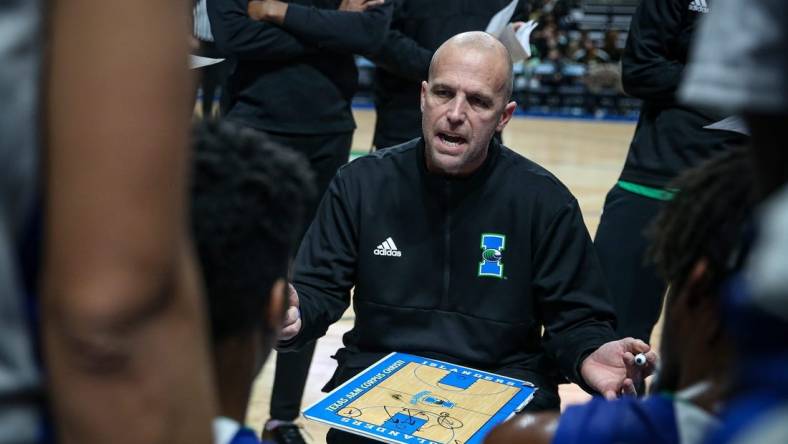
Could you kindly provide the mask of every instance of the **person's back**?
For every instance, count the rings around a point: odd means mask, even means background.
[[[463,0],[395,0],[395,8],[391,27],[381,50],[370,57],[378,66],[375,72],[375,97],[376,119],[373,145],[379,149],[398,145],[421,135],[421,113],[419,109],[419,96],[420,82],[426,79],[430,60],[435,50],[450,37],[465,31],[484,30],[493,15],[508,4],[509,0],[489,0],[485,1]],[[523,18],[524,1],[520,3],[516,18]]]
[[[38,152],[38,118],[40,47],[40,3],[32,0],[14,0],[0,4],[0,67],[0,95],[3,99],[0,108],[0,317],[0,414],[0,443],[20,443],[33,442],[39,430],[36,405],[40,397],[39,376],[34,357],[32,331],[26,298],[31,296],[23,283],[19,261],[19,249],[28,229],[36,192]]]

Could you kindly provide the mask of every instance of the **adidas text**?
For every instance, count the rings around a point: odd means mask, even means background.
[[[391,237],[388,237],[384,242],[377,246],[375,250],[373,250],[374,255],[380,256],[401,257],[402,255],[401,251],[399,250]]]
[[[389,250],[379,249],[375,249],[373,253],[376,255],[381,256],[386,256],[401,257],[402,254],[401,251]]]
[[[704,13],[704,14],[709,12],[709,8],[707,2],[707,0],[693,0],[689,5],[689,10],[695,12]]]

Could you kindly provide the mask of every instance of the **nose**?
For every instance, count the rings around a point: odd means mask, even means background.
[[[450,104],[448,112],[446,114],[447,119],[451,125],[458,125],[463,123],[466,117],[466,106],[467,104],[463,96],[456,95]]]

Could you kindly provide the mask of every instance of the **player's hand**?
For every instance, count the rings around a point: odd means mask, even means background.
[[[581,365],[581,376],[590,387],[596,390],[608,399],[613,399],[622,395],[636,395],[635,385],[641,382],[655,370],[658,359],[657,355],[645,342],[632,338],[626,338],[616,341],[612,341],[603,345],[587,357]],[[646,364],[642,366],[637,366],[634,361],[634,356],[639,353],[644,353],[646,357]]]
[[[287,12],[288,4],[278,0],[250,0],[247,5],[247,12],[250,18],[257,21],[263,21],[273,23],[280,25],[284,22],[284,18]]]
[[[385,3],[385,0],[342,0],[338,10],[342,11],[353,12],[363,12],[370,8],[382,5]]]
[[[283,326],[279,338],[281,340],[289,340],[296,336],[300,331],[302,323],[300,315],[300,305],[298,296],[296,291],[292,284],[288,284],[288,288],[287,292],[289,308],[287,309]]]
[[[526,22],[520,21],[514,21],[516,22],[511,22],[513,29],[516,32],[525,25],[526,25]]]

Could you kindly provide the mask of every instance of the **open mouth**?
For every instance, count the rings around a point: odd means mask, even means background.
[[[467,143],[467,139],[463,137],[449,134],[445,133],[438,133],[438,138],[445,144],[450,147],[457,147],[463,144]]]

